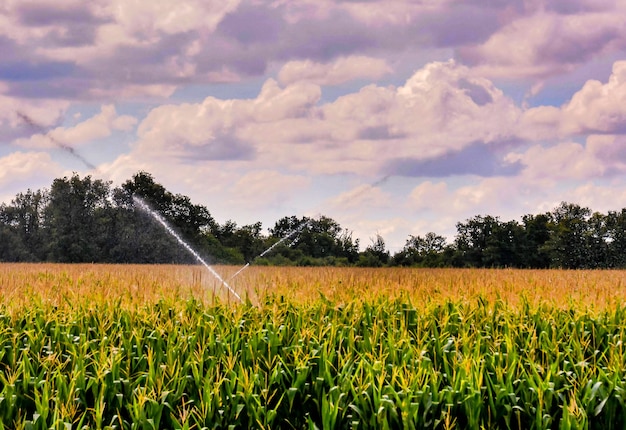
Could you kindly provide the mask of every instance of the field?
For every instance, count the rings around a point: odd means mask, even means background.
[[[251,267],[229,283],[245,298],[243,304],[228,296],[208,272],[196,266],[0,265],[0,428],[107,428],[130,429],[169,428],[193,429],[210,428],[491,428],[624,428],[626,424],[626,348],[623,343],[626,315],[626,271],[566,271],[283,268]],[[237,267],[215,267],[227,280]]]

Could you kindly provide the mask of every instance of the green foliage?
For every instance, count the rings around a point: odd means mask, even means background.
[[[264,234],[261,222],[240,226],[230,219],[221,225],[215,221],[206,207],[192,203],[189,197],[172,193],[146,172],[139,172],[119,187],[111,189],[111,182],[75,175],[54,180],[50,190],[21,192],[8,204],[0,204],[0,261],[27,261],[126,263],[196,263],[195,259],[150,216],[134,207],[133,195],[140,196],[193,248],[210,263],[317,266],[322,265],[375,267],[390,266],[445,267],[588,268],[626,268],[626,210],[601,214],[575,204],[563,202],[550,213],[522,216],[522,221],[501,221],[498,217],[478,215],[456,224],[457,234],[450,245],[441,235],[431,232],[423,236],[409,235],[404,247],[393,255],[387,250],[384,239],[378,234],[362,252],[358,239],[353,239],[352,232],[326,216],[316,218],[289,216],[280,219]]]
[[[92,180],[91,175],[82,179],[75,173],[71,178],[55,179],[49,192],[49,202],[45,209],[44,225],[47,232],[46,248],[48,249],[48,259],[60,262],[91,262],[99,260],[101,256],[100,252],[107,242],[111,217],[111,208],[109,198],[110,184],[101,180]]]
[[[323,298],[310,305],[289,304],[280,297],[269,298],[259,307],[204,306],[194,301],[158,304],[127,311],[112,303],[61,311],[43,304],[9,314],[0,309],[0,428],[105,428],[132,429],[165,428],[402,428],[431,429],[447,427],[521,429],[575,428],[608,429],[626,426],[626,354],[624,347],[626,308],[595,314],[579,310],[525,305],[513,309],[501,302],[453,303],[416,308],[405,301],[350,302],[339,306]]]
[[[287,237],[288,239],[284,246],[277,247],[275,253],[282,255],[300,265],[319,265],[318,263],[334,265],[335,262],[345,262],[349,264],[355,264],[359,258],[359,241],[352,239],[351,232],[344,229],[334,220],[324,216],[314,219],[307,217],[299,218],[293,216],[281,218],[274,227],[269,229],[271,239],[277,241]]]

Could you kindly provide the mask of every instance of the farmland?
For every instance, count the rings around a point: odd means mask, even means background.
[[[3,428],[477,428],[623,428],[626,424],[626,352],[623,343],[626,313],[626,271],[545,271],[517,270],[281,268],[251,267],[229,283],[246,299],[242,304],[229,297],[207,272],[196,266],[140,266],[0,264],[0,416]],[[226,279],[238,268],[216,267]]]

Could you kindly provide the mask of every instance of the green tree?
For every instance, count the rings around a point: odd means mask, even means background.
[[[463,223],[460,222],[456,224],[457,234],[455,238],[456,260],[457,265],[473,267],[485,267],[485,265],[494,261],[494,251],[490,250],[487,256],[485,253],[488,246],[493,245],[493,236],[498,227],[500,222],[497,217],[487,216],[476,216],[467,220]]]
[[[626,268],[626,208],[618,212],[614,211],[609,211],[606,216],[605,220],[606,230],[606,236],[605,240],[607,245],[607,266],[617,268]]]
[[[99,180],[93,180],[90,175],[82,179],[75,173],[71,178],[55,179],[50,189],[49,202],[45,210],[45,226],[48,231],[48,259],[60,262],[89,262],[106,260],[103,256],[109,241],[110,225],[110,203],[109,199],[110,183]]]
[[[46,258],[45,253],[42,251],[46,242],[45,231],[42,227],[47,199],[47,194],[41,190],[33,191],[29,189],[24,193],[18,193],[9,205],[0,204],[0,222],[5,228],[5,240],[10,242],[12,246],[6,246],[5,258],[15,261],[39,261]]]
[[[164,186],[156,182],[152,175],[146,172],[139,172],[114,192],[114,198],[119,207],[132,211],[123,215],[122,227],[125,238],[132,237],[131,243],[135,246],[134,251],[120,244],[116,251],[117,255],[132,255],[133,260],[161,262],[186,263],[195,263],[194,257],[186,250],[149,215],[137,209],[132,196],[137,196],[147,203],[149,207],[161,216],[179,237],[187,243],[209,262],[222,262],[239,263],[240,258],[225,249],[215,236],[220,228],[205,206],[193,204],[188,196],[170,193]],[[129,225],[141,226],[139,229],[129,228]]]
[[[294,262],[301,265],[322,264],[336,265],[355,264],[359,257],[359,245],[358,240],[353,240],[351,232],[342,228],[337,222],[330,218],[322,216],[316,219],[305,217],[300,218],[293,216],[282,218],[276,222],[274,227],[269,229],[270,235],[269,242],[274,243],[281,241],[285,242],[274,251],[275,255]],[[273,259],[268,255],[268,259]]]
[[[521,257],[521,263],[520,267],[539,268],[548,268],[550,265],[550,256],[546,244],[551,237],[550,214],[539,214],[537,215],[525,215],[522,219],[523,236],[521,239],[520,249]]]
[[[379,267],[387,265],[390,260],[390,254],[386,247],[385,241],[381,235],[377,234],[375,238],[371,240],[371,244],[367,246],[364,252],[359,255],[358,265],[364,267]]]
[[[429,232],[424,236],[418,236],[410,235],[405,244],[402,250],[395,254],[393,258],[393,264],[403,266],[439,267],[445,264],[443,259],[444,251],[447,246],[445,237],[439,235],[433,232]]]
[[[569,269],[573,269],[589,267],[591,259],[588,243],[590,231],[588,221],[591,215],[591,209],[570,203],[563,202],[550,213],[551,219],[551,238],[546,242],[545,247],[550,256],[552,267],[557,267]]]

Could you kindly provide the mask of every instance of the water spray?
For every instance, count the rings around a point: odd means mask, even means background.
[[[300,232],[308,225],[312,222],[312,219],[307,219],[294,229],[290,231],[283,237],[264,251],[255,257],[249,262],[248,262],[233,274],[228,280],[229,282],[250,266],[250,263],[264,256],[270,252],[276,247],[294,235]],[[294,243],[295,244],[297,239],[296,239],[287,246],[291,247]]]
[[[242,299],[233,288],[231,288],[227,282],[186,242],[181,238],[178,234],[159,213],[150,208],[150,207],[143,199],[136,195],[132,196],[134,202],[139,208],[153,217],[170,235],[176,239],[178,243],[182,246],[199,262],[224,286],[226,287],[229,292],[241,302],[243,303]]]

